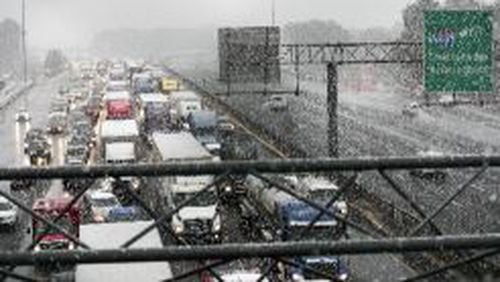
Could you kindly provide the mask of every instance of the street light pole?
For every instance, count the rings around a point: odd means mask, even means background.
[[[27,74],[28,70],[27,61],[26,39],[26,0],[22,0],[22,46],[23,66],[23,79],[26,84],[27,82]]]

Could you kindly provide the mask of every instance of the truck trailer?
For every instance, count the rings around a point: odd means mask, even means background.
[[[187,91],[175,91],[170,94],[170,98],[176,112],[176,118],[181,121],[185,122],[189,114],[193,112],[198,111],[202,109],[202,101],[201,97],[194,92],[185,90]]]
[[[115,282],[139,281],[144,282],[161,281],[165,279],[172,278],[172,274],[169,263],[165,262],[143,262],[139,263],[124,263],[102,264],[82,264],[77,266],[76,271],[76,282],[99,281]],[[134,222],[124,222],[104,223],[81,225],[80,230],[80,238],[93,249],[114,249],[118,248],[135,234],[141,231],[154,222],[152,221],[136,221]],[[162,248],[163,246],[159,231],[154,229],[131,246],[131,248]]]
[[[213,187],[188,205],[180,209],[178,213],[173,216],[170,223],[176,235],[186,240],[191,244],[195,244],[200,242],[211,243],[220,241],[221,223],[221,219],[219,211],[218,189]],[[153,133],[154,147],[159,157],[156,161],[161,162],[178,163],[194,161],[204,162],[217,160],[189,133],[185,132],[163,134],[165,133]],[[159,195],[162,199],[165,211],[174,207],[180,204],[185,200],[199,193],[204,187],[213,181],[213,176],[209,175],[201,175],[199,176],[171,176],[162,178],[162,188]]]

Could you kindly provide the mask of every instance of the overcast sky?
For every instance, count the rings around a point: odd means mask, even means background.
[[[144,28],[163,27],[176,27],[185,28],[207,26],[250,25],[260,25],[269,24],[271,20],[271,0],[26,0],[28,5],[27,25],[29,44],[44,47],[65,47],[82,44],[94,33],[107,28],[132,27]],[[411,0],[276,0],[276,16],[278,24],[313,19],[334,19],[347,28],[362,28],[374,26],[390,27],[401,20],[401,12]],[[0,0],[0,19],[7,17],[19,19],[21,0]]]

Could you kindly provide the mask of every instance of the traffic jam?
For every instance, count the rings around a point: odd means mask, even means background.
[[[336,239],[343,240],[348,236],[345,224],[252,175],[230,175],[221,183],[206,191],[202,190],[215,180],[213,175],[194,176],[128,177],[95,179],[19,180],[10,182],[12,194],[36,189],[37,193],[31,208],[39,216],[31,218],[28,232],[31,238],[30,249],[35,252],[82,248],[74,239],[80,240],[95,249],[111,249],[120,247],[135,234],[153,222],[158,215],[163,215],[179,206],[183,206],[167,223],[139,240],[135,246],[143,248],[158,248],[171,244],[185,245],[229,243],[242,241],[253,242]],[[218,162],[224,160],[259,158],[258,149],[251,154],[242,154],[235,136],[241,137],[241,128],[225,112],[209,107],[201,95],[185,87],[180,79],[163,67],[144,63],[117,61],[84,62],[74,63],[69,73],[69,79],[51,99],[47,126],[30,128],[31,116],[26,109],[21,108],[16,115],[16,123],[25,124],[27,129],[23,141],[24,165],[39,167],[50,166],[90,166],[100,164],[121,166],[144,163]],[[350,277],[348,258],[336,256],[291,257],[289,266],[268,259],[241,261],[198,274],[195,279],[207,281],[256,281],[266,272],[266,278],[260,281],[347,281]],[[173,262],[150,262],[130,264],[37,265],[33,271],[39,276],[74,281],[156,281],[170,278],[193,267]],[[272,180],[287,185],[303,197],[327,207],[340,217],[347,218],[348,210],[345,200],[337,196],[339,188],[325,176],[302,175],[268,175]],[[20,211],[8,198],[0,197],[0,221],[3,232],[16,232]],[[187,206],[183,203],[202,191],[203,197],[196,197]],[[54,227],[50,222],[55,222],[60,228]]]

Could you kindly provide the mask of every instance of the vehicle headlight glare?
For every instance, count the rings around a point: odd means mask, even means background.
[[[292,280],[295,281],[302,281],[304,280],[302,275],[301,275],[297,273],[293,273],[292,276]]]
[[[174,228],[174,232],[178,234],[178,233],[182,233],[184,228],[183,224],[181,223],[179,223],[175,225]]]

